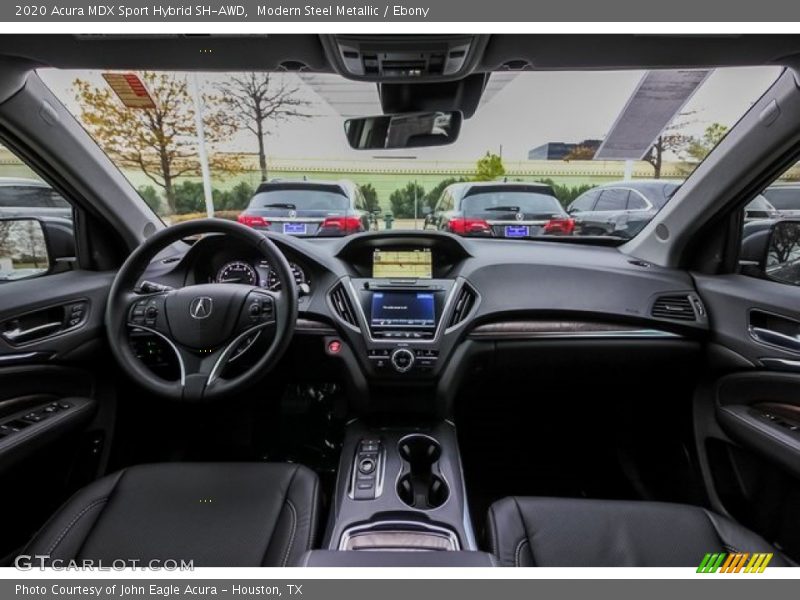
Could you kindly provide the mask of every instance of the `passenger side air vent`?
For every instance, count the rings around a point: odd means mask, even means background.
[[[476,298],[476,292],[469,286],[465,283],[458,293],[453,311],[448,324],[448,328],[454,327],[463,321],[467,316],[475,304]]]
[[[686,321],[696,321],[697,317],[694,306],[693,298],[687,295],[665,295],[657,298],[651,310],[651,316],[658,318]],[[699,299],[695,302],[699,305]]]
[[[355,327],[358,327],[356,316],[352,304],[343,284],[339,283],[333,289],[330,293],[330,297],[331,303],[336,313],[341,319]]]

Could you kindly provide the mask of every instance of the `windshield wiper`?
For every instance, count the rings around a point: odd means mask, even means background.
[[[490,207],[483,209],[488,212],[490,211],[515,212],[520,212],[520,208],[517,206],[496,206],[494,207]]]
[[[266,204],[261,207],[264,208],[282,208],[292,210],[296,210],[296,205],[291,203],[272,203],[270,204]]]

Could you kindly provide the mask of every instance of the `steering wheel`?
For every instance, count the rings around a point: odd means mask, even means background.
[[[112,351],[123,369],[147,390],[168,398],[189,401],[211,400],[240,391],[264,376],[277,362],[287,349],[293,335],[297,316],[298,293],[289,263],[273,242],[257,231],[235,222],[215,219],[201,219],[170,226],[151,236],[130,255],[118,272],[110,289],[105,315],[105,323]],[[220,232],[253,246],[273,268],[281,285],[280,291],[274,292],[255,286],[231,283],[218,283],[191,285],[176,289],[169,288],[149,293],[135,290],[141,275],[156,255],[171,244],[188,236]],[[180,369],[180,380],[172,381],[156,375],[137,358],[130,343],[129,335],[133,329],[144,330],[163,339],[177,355]],[[221,377],[225,366],[252,345],[257,338],[268,339],[268,349],[254,364],[229,379]]]

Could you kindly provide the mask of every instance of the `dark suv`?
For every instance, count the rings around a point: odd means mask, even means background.
[[[580,195],[568,206],[567,211],[576,220],[576,233],[583,235],[610,235],[627,238],[633,237],[645,226],[666,203],[678,187],[679,183],[653,180],[629,181],[611,183],[596,187]]]
[[[571,235],[575,224],[559,202],[550,186],[544,184],[521,182],[466,182],[452,184],[444,190],[433,212],[426,218],[425,229],[437,229],[461,235],[514,238],[524,238],[541,235]]]
[[[239,222],[258,230],[278,232],[298,236],[341,236],[369,230],[369,215],[365,199],[357,185],[350,181],[273,180],[259,185],[247,208],[238,217]]]

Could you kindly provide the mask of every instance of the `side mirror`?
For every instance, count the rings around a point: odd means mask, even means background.
[[[1,218],[0,223],[0,283],[35,277],[48,273],[51,269],[51,264],[48,239],[45,228],[40,220],[33,218]]]
[[[394,114],[349,119],[345,121],[344,127],[348,142],[352,148],[359,150],[394,149],[447,145],[456,141],[459,135],[463,117],[460,111],[437,111]]]
[[[792,285],[800,285],[800,221],[790,220],[774,222],[771,226],[766,245],[766,251],[762,263],[763,273],[768,279]]]

